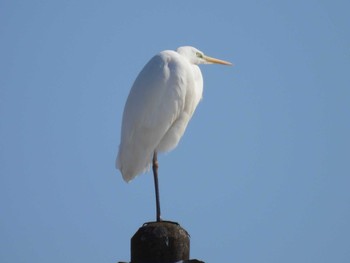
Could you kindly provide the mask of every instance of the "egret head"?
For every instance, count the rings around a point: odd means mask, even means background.
[[[193,47],[189,46],[184,46],[183,47],[179,47],[176,51],[181,55],[187,58],[191,63],[196,65],[201,64],[213,64],[232,65],[232,63],[222,60],[214,58],[207,56],[201,51]]]

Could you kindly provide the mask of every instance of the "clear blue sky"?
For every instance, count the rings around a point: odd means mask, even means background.
[[[201,67],[204,78],[204,96],[178,148],[170,153],[160,156],[160,181],[163,218],[179,222],[191,235],[191,257],[209,262],[350,263],[350,138],[350,1],[69,1],[0,1],[0,255],[1,263],[42,262],[114,262],[129,259],[129,239],[143,223],[155,219],[153,180],[150,173],[139,177],[129,184],[125,183],[114,166],[120,135],[121,116],[126,98],[133,81],[146,62],[157,52],[183,45],[193,45],[209,55],[231,61],[236,67],[205,65]]]

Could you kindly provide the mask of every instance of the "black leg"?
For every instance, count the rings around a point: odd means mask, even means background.
[[[156,214],[157,222],[159,222],[161,221],[160,214],[160,203],[159,194],[158,177],[158,164],[157,157],[157,153],[155,150],[153,157],[153,164],[152,169],[153,167],[154,181],[155,188],[156,202]]]

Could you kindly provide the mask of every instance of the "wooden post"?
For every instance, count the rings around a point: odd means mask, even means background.
[[[153,222],[145,223],[134,235],[131,240],[131,263],[167,263],[181,261],[181,260],[185,261],[189,260],[190,252],[190,244],[189,235],[186,230],[181,227],[177,222],[161,221],[159,222]]]

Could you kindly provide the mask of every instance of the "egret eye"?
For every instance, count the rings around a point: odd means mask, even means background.
[[[203,54],[199,52],[196,52],[196,56],[200,58],[203,58]]]

